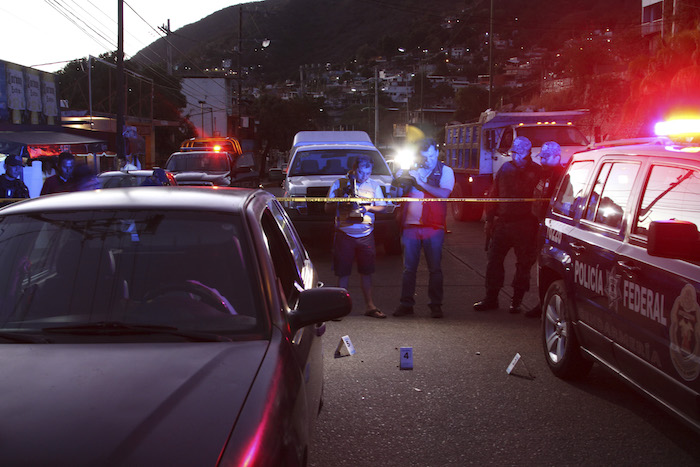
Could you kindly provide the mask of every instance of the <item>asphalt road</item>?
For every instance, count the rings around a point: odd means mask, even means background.
[[[700,465],[700,437],[597,365],[584,381],[572,383],[557,379],[547,369],[541,345],[539,320],[508,314],[510,287],[501,292],[501,310],[477,314],[471,304],[482,298],[485,257],[481,223],[450,223],[443,258],[445,285],[444,319],[430,319],[427,304],[427,272],[422,261],[418,277],[416,316],[381,320],[363,316],[364,308],[357,274],[353,274],[349,288],[355,305],[352,313],[341,321],[328,323],[324,339],[325,395],[309,457],[310,466],[439,466],[486,465]],[[389,315],[398,304],[402,265],[401,258],[387,256],[379,249],[374,291],[376,305]],[[310,252],[324,282],[335,285],[328,251],[316,246]],[[356,349],[356,355],[334,358],[335,347],[346,334]],[[413,370],[399,370],[399,347],[413,348]],[[512,254],[507,260],[506,283],[510,283],[514,269]],[[505,371],[517,353],[522,356],[510,375]],[[533,267],[533,286],[524,303],[535,304]]]

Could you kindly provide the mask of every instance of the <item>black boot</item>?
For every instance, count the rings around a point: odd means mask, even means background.
[[[509,308],[509,313],[513,314],[517,314],[521,312],[521,308],[522,298],[524,294],[520,294],[516,292],[513,297],[511,301],[511,304]]]
[[[476,311],[486,311],[498,309],[499,306],[498,301],[498,293],[488,293],[486,297],[480,301],[473,304],[473,309]]]

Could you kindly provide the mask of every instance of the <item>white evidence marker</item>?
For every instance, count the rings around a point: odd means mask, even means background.
[[[354,355],[356,351],[348,335],[342,337],[336,349],[335,354],[336,357],[340,357]]]

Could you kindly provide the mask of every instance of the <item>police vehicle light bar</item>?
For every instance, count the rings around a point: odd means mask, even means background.
[[[655,128],[655,134],[658,136],[691,135],[696,135],[700,134],[700,119],[676,119],[656,123]]]

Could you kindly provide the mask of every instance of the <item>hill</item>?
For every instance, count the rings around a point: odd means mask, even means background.
[[[298,74],[298,67],[305,64],[350,64],[354,59],[396,55],[399,47],[409,51],[436,50],[451,45],[483,46],[485,35],[489,31],[490,0],[432,0],[428,2],[416,0],[266,0],[242,4],[242,65],[261,67],[266,81],[295,78]],[[640,5],[638,0],[594,0],[583,3],[575,0],[545,1],[495,0],[494,31],[500,38],[509,39],[514,48],[540,46],[554,49],[565,41],[596,29],[610,28],[616,31],[639,27]],[[229,59],[234,67],[237,62],[240,6],[236,5],[221,10],[171,33],[169,39],[173,47],[173,63],[181,70],[188,67],[194,70],[217,66]],[[133,60],[146,65],[165,62],[167,43],[162,37],[138,53]],[[270,46],[264,49],[260,45],[263,39],[270,39]]]

